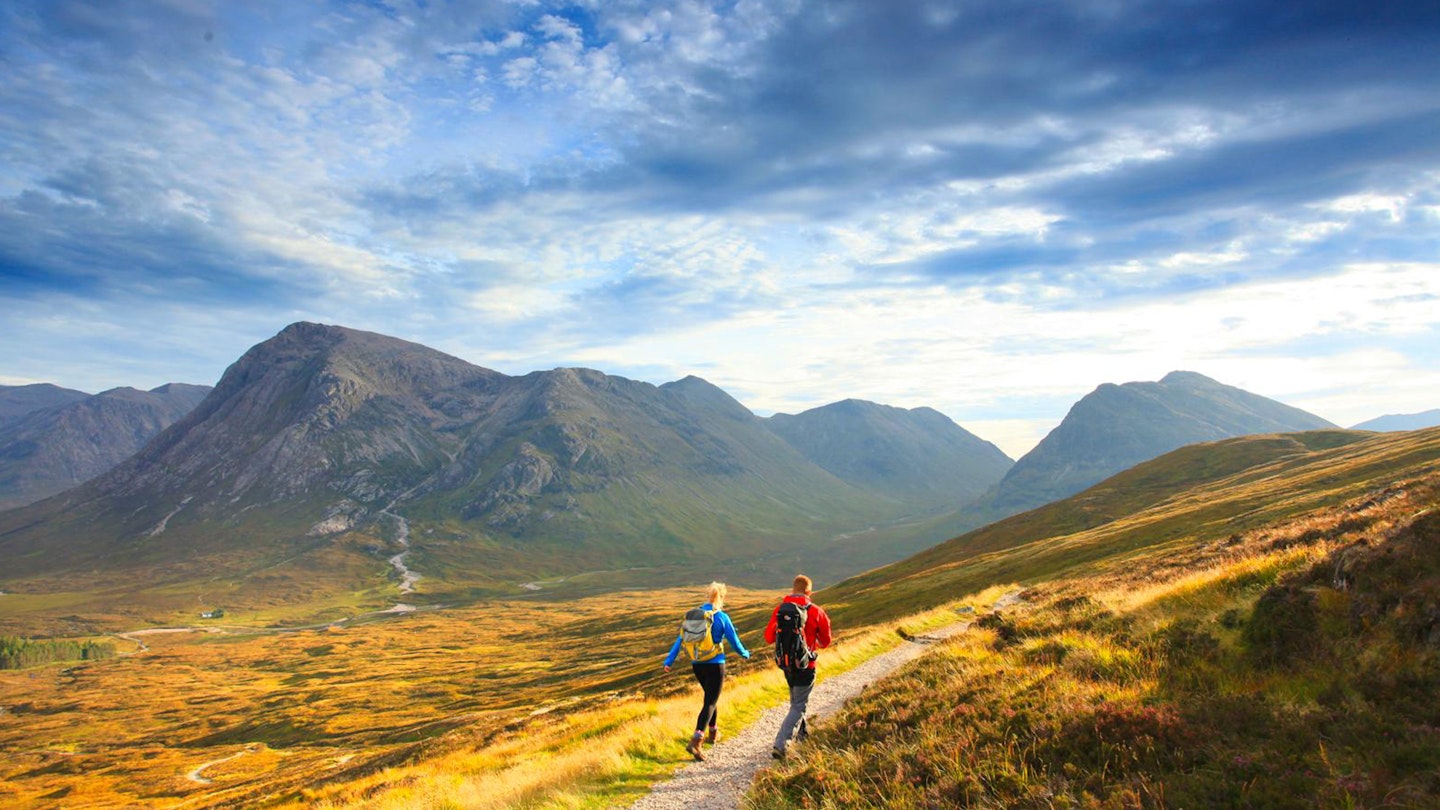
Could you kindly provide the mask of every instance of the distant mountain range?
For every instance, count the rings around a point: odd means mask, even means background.
[[[1068,497],[1135,465],[1187,445],[1255,434],[1295,432],[1335,428],[1334,424],[1312,414],[1218,382],[1194,372],[1175,371],[1156,382],[1105,383],[1076,403],[1059,425],[1011,468],[994,490],[971,507],[986,522]]]
[[[1318,417],[1190,372],[1175,372],[1156,383],[1105,384],[1079,401],[1056,429],[1018,463],[931,408],[904,409],[850,399],[799,413],[760,418],[720,389],[696,376],[657,386],[583,369],[563,368],[512,377],[401,339],[334,326],[298,322],[253,348],[230,367],[214,389],[169,385],[148,393],[123,388],[92,397],[52,386],[0,389],[0,405],[17,415],[3,427],[8,457],[49,458],[85,443],[65,436],[127,436],[135,446],[94,462],[116,466],[72,490],[0,515],[1,586],[68,587],[84,576],[110,579],[133,570],[148,582],[223,583],[234,605],[313,600],[336,594],[393,594],[396,573],[384,560],[403,551],[431,597],[515,592],[522,582],[586,575],[603,588],[664,578],[688,582],[716,578],[770,585],[787,580],[800,567],[833,579],[889,562],[996,519],[1074,494],[1124,469],[1185,445],[1250,434],[1334,428]]]
[[[21,506],[58,493],[109,470],[141,448],[146,442],[194,408],[211,389],[205,386],[170,384],[147,391],[121,387],[94,395],[46,385],[0,388],[0,510]]]
[[[1354,425],[1352,429],[1369,431],[1386,432],[1417,430],[1440,425],[1440,409],[1434,409],[1420,413],[1397,415],[1386,415]]]
[[[43,383],[23,386],[0,386],[0,427],[7,425],[32,412],[64,405],[86,399],[92,395],[80,391],[58,387],[52,384]]]
[[[746,575],[788,580],[802,558],[838,572],[858,570],[843,550],[861,542],[890,560],[948,534],[887,552],[885,530],[945,513],[997,482],[1011,461],[937,412],[850,402],[793,416],[760,419],[716,386],[693,376],[660,387],[583,369],[559,369],[511,377],[397,338],[302,322],[250,349],[197,407],[107,474],[57,497],[0,515],[0,549],[11,577],[52,578],[77,570],[141,568],[158,578],[245,577],[245,571],[314,570],[321,579],[345,570],[384,580],[385,566],[375,562],[408,541],[411,562],[430,588],[511,588],[528,579],[637,567],[684,571],[693,579]]]
[[[1010,469],[1015,462],[994,445],[968,432],[942,414],[930,408],[904,409],[851,399],[806,411],[798,415],[777,414],[767,420],[768,427],[811,461],[847,483],[900,500],[938,508],[951,507],[981,495]]]

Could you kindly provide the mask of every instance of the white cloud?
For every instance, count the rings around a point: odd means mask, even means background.
[[[486,323],[501,327],[519,324],[563,312],[569,308],[570,302],[566,293],[550,287],[538,286],[530,282],[496,285],[470,295],[464,305],[466,310]]]
[[[1403,217],[1408,202],[1406,197],[1398,195],[1385,195],[1370,193],[1343,196],[1324,204],[1322,208],[1345,214],[1380,212],[1386,213],[1392,222],[1399,222]]]
[[[536,30],[545,37],[553,39],[561,39],[578,46],[582,43],[583,39],[580,28],[569,20],[553,15],[544,15],[536,24]]]
[[[1213,251],[1204,253],[1190,252],[1179,252],[1159,260],[1158,265],[1168,270],[1206,268],[1238,263],[1248,258],[1250,254],[1237,244],[1233,244],[1222,251]]]

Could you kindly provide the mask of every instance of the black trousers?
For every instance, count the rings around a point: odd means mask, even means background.
[[[718,721],[718,701],[722,690],[725,677],[725,663],[692,663],[692,670],[703,691],[704,702],[696,720],[696,732],[705,731],[707,726],[716,725]]]

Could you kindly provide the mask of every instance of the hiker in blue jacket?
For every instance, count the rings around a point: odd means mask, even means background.
[[[702,739],[713,745],[717,739],[718,701],[725,678],[725,644],[729,644],[735,652],[747,660],[752,656],[740,640],[732,621],[723,610],[727,587],[724,583],[712,582],[708,588],[708,602],[687,612],[679,633],[662,666],[668,673],[682,649],[692,661],[692,672],[702,688],[704,702],[697,718],[694,733],[685,749],[696,761],[704,761],[701,745]]]

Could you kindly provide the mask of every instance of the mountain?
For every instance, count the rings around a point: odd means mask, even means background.
[[[1330,422],[1296,408],[1215,381],[1197,373],[1176,370],[1157,382],[1132,382],[1119,385],[1105,383],[1076,403],[1061,423],[1032,450],[1020,459],[979,507],[995,516],[1014,514],[1074,494],[1125,469],[1185,445],[1253,434],[1280,433],[1335,428]]]
[[[1405,431],[1422,429],[1436,426],[1440,426],[1440,409],[1433,409],[1422,413],[1398,415],[1385,415],[1356,425],[1351,429],[1382,432],[1391,431]]]
[[[69,391],[51,386],[29,386],[25,388],[48,388],[35,401],[47,400],[58,404],[35,409],[0,426],[0,510],[24,505],[63,491],[108,470],[138,450],[146,442],[194,408],[211,389],[205,386],[169,384],[147,391],[119,388],[75,399]]]
[[[0,551],[11,577],[54,583],[78,571],[137,572],[150,582],[226,582],[232,604],[278,604],[338,593],[394,593],[387,556],[408,548],[408,561],[430,593],[512,592],[525,580],[644,567],[654,576],[787,581],[802,558],[837,574],[860,570],[847,550],[863,544],[886,555],[884,534],[865,530],[904,520],[914,506],[846,481],[811,462],[731,396],[696,376],[657,386],[583,369],[553,369],[514,378],[406,341],[341,327],[299,323],[251,349],[229,368],[205,401],[116,468],[72,491],[0,516]]]
[[[896,562],[867,571],[824,591],[826,601],[853,605],[871,622],[943,603],[955,595],[1000,583],[1045,580],[1108,558],[1117,570],[1145,550],[1228,542],[1232,535],[1375,491],[1378,501],[1387,499],[1390,484],[1434,475],[1440,455],[1440,428],[1386,435],[1338,430],[1248,436],[1186,446],[1137,465],[1075,495],[980,527]]]
[[[0,428],[36,411],[66,405],[85,399],[92,395],[83,392],[59,387],[52,384],[45,383],[21,386],[0,386]]]
[[[810,460],[844,482],[925,508],[953,508],[975,499],[997,483],[1015,462],[992,444],[973,435],[942,414],[930,408],[905,409],[850,399],[791,415],[778,413],[765,421],[768,427]]]

